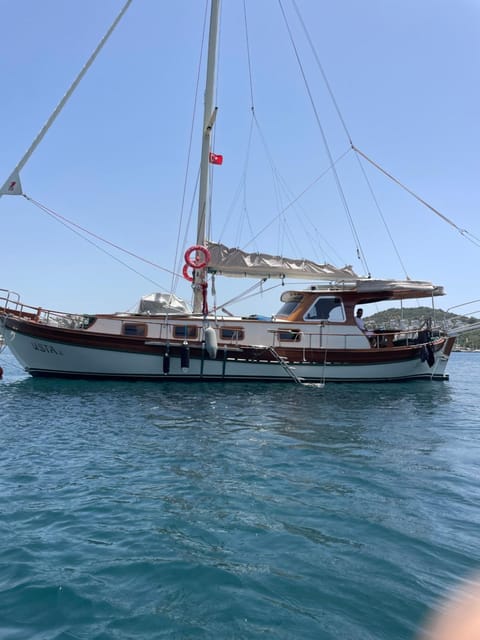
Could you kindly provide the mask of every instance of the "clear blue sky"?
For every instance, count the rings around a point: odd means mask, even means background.
[[[204,10],[204,0],[134,0],[123,20],[21,174],[24,192],[36,200],[101,237],[172,270],[182,201]],[[480,5],[477,0],[296,0],[354,144],[462,228],[480,239],[480,170]],[[254,135],[247,165],[246,158],[251,102],[243,20],[243,2],[223,0],[215,152],[224,154],[224,164],[214,169],[213,239],[249,248],[351,265],[363,275],[346,217],[331,177],[324,178],[285,214],[285,232],[273,225],[251,245],[248,240],[276,216],[289,199],[275,184],[258,132]],[[2,80],[0,166],[0,183],[8,177],[123,5],[123,0],[0,0],[0,69]],[[0,287],[15,290],[30,304],[75,312],[104,312],[131,309],[141,295],[160,289],[108,257],[22,198],[1,197],[2,274]],[[247,0],[255,112],[275,167],[293,197],[303,192],[329,165],[318,129],[276,0]],[[442,309],[480,297],[478,273],[480,249],[369,167],[364,166],[409,277],[443,283],[449,296],[436,302]],[[355,157],[350,152],[336,165],[372,276],[391,278],[405,275],[360,174]],[[290,1],[283,0],[334,159],[348,150],[348,140],[325,91],[320,73],[303,41]],[[280,290],[231,310],[269,314],[277,310]],[[196,126],[184,213],[189,216],[198,163],[200,133]],[[116,253],[122,259],[168,290],[172,277]],[[218,281],[219,301],[248,286],[248,282],[224,280],[226,294]],[[190,299],[190,287],[182,280],[176,293]],[[187,234],[187,246],[196,242],[194,225]],[[245,166],[248,178],[235,197]]]

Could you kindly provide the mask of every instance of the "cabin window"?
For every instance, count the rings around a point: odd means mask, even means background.
[[[243,340],[245,336],[244,335],[244,329],[239,327],[220,327],[220,340],[230,340],[234,341]]]
[[[124,335],[131,336],[143,337],[147,336],[147,325],[143,323],[142,324],[138,323],[124,323],[122,329]]]
[[[313,321],[320,321],[341,322],[345,322],[345,314],[343,304],[341,298],[335,297],[328,297],[324,296],[317,299],[304,316],[304,320]]]
[[[295,311],[299,305],[303,300],[303,296],[298,294],[294,294],[291,292],[287,292],[280,298],[284,303],[276,315],[278,317],[287,317]]]
[[[198,333],[198,329],[196,326],[181,325],[173,327],[173,338],[190,339],[197,339]]]
[[[291,330],[286,330],[278,331],[277,334],[279,340],[285,342],[296,342],[301,340],[302,332],[296,328]]]
[[[281,308],[276,315],[278,317],[287,317],[292,313],[293,313],[298,306],[299,302],[292,301],[284,304]]]

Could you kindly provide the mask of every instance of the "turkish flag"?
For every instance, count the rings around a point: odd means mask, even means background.
[[[209,159],[210,163],[220,165],[223,163],[223,155],[218,155],[212,152],[210,152],[209,155]]]

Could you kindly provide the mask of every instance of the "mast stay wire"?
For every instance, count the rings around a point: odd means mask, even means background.
[[[245,248],[281,218],[286,222],[285,213],[288,209],[297,206],[303,196],[331,171],[331,166],[328,167],[298,194],[294,195],[289,188],[286,181],[281,175],[276,167],[257,118],[255,116],[255,121],[260,139],[270,163],[272,172],[285,191],[288,201],[279,211],[252,239]],[[315,254],[318,250],[307,227],[309,226],[314,230],[318,240],[318,236],[321,236],[322,242],[322,250],[324,254],[328,253],[323,245],[324,243],[328,244],[331,250],[335,253],[337,252],[320,233],[316,225],[305,211],[301,212],[297,211],[297,217],[303,228]],[[333,162],[337,165],[352,149],[348,148]],[[337,261],[338,255],[333,262]]]
[[[255,106],[253,75],[249,39],[249,34],[246,5],[245,0],[243,3],[244,11],[245,37],[252,118],[252,125],[254,124],[274,178],[274,185],[277,201],[278,212],[269,223],[256,233],[253,230],[246,203],[246,197],[245,184],[243,184],[244,192],[244,198],[243,211],[247,221],[251,235],[250,240],[243,246],[243,250],[252,245],[256,245],[255,241],[267,228],[283,219],[283,235],[288,234],[293,248],[293,235],[286,226],[287,221],[283,214],[291,207],[322,178],[329,172],[330,168],[324,172],[308,186],[296,198],[289,188],[285,180],[281,175],[276,166],[259,121]],[[242,187],[242,181],[246,182],[247,169],[252,141],[252,129],[250,129],[246,159],[241,181],[238,188],[225,223],[223,227],[221,236],[223,236],[229,222],[235,202]],[[297,218],[304,229],[307,237],[311,243],[313,251],[317,254],[318,248],[312,240],[311,234],[306,227],[311,226],[318,237],[319,230],[306,213],[297,211]],[[351,151],[350,147],[334,163],[338,162]],[[328,242],[323,237],[321,245]],[[323,254],[328,253],[323,246]],[[285,194],[283,198],[281,191]],[[287,199],[285,205],[285,195]],[[284,204],[280,203],[283,199]]]
[[[83,234],[87,234],[119,251],[128,255],[146,264],[169,274],[180,277],[180,275],[132,252],[96,234],[49,208],[26,194],[21,194],[25,199],[51,217],[90,244],[130,270],[161,289],[167,291],[162,285],[146,276],[97,244]]]
[[[118,25],[131,4],[132,0],[127,0],[119,13],[103,37],[78,74],[37,135],[2,187],[0,189],[0,198],[6,193],[8,193],[7,184],[12,181],[14,185],[20,186],[20,173],[56,119],[59,115],[87,72]],[[22,195],[19,191],[16,195]]]
[[[245,39],[247,58],[249,80],[250,94],[251,109],[253,114],[255,113],[254,96],[253,87],[253,75],[252,70],[250,48],[248,30],[248,26],[246,4],[245,0],[243,0],[244,27],[245,31]]]
[[[206,33],[206,29],[208,10],[208,2],[205,2],[204,17],[200,50],[194,96],[192,116],[188,146],[187,157],[182,195],[180,210],[180,218],[178,228],[174,259],[173,264],[175,269],[179,271],[181,267],[181,258],[179,258],[181,229],[183,225],[188,178],[189,174],[192,154],[192,149],[194,136],[195,116],[197,109],[201,71]],[[175,292],[179,277],[178,273],[173,271],[171,287],[172,293]],[[187,232],[192,214],[192,206],[190,207],[190,214],[186,226],[185,236],[183,241],[185,246]],[[196,185],[198,186],[198,175]],[[194,193],[196,193],[196,186]]]
[[[422,198],[402,183],[396,178],[371,159],[354,144],[351,136],[332,89],[322,65],[305,24],[302,18],[295,0],[291,0],[299,21],[302,27],[315,59],[332,102],[352,149],[356,154],[361,156],[374,167],[411,195],[418,201],[458,231],[463,236],[475,245],[480,246],[480,240],[466,230],[461,228]],[[375,203],[401,265],[406,274],[406,271],[392,236],[369,181],[367,177],[362,164],[360,163],[364,176]]]
[[[247,170],[251,149],[253,132],[255,123],[258,126],[256,115],[254,97],[254,91],[250,44],[248,24],[246,2],[246,0],[243,0],[243,12],[244,24],[245,44],[247,59],[250,95],[251,113],[252,117],[250,123],[248,143],[244,169],[243,200],[243,209],[245,218],[252,237],[254,234],[252,225],[248,210],[247,203],[246,180]]]
[[[333,158],[318,112],[305,72],[284,8],[281,0],[278,1],[285,24],[307,92],[324,145],[333,173],[335,182],[352,234],[357,246],[357,254],[370,278],[370,270],[368,266],[365,254],[362,247],[358,233],[356,229],[340,179],[333,162]]]
[[[355,150],[351,135],[332,89],[329,81],[307,28],[296,3],[296,0],[292,0],[295,11],[313,55],[337,115],[352,148]],[[402,268],[408,280],[408,274],[393,237],[391,233],[385,217],[369,180],[363,166],[359,160],[359,165],[368,188],[381,220]]]
[[[243,165],[243,169],[226,216],[220,232],[218,236],[218,241],[221,242],[226,230],[231,227],[231,220],[238,202],[241,200],[241,214],[237,220],[234,244],[240,244],[243,226],[246,223],[252,238],[254,235],[253,226],[248,212],[246,187],[247,181],[247,174],[252,144],[252,139],[256,118],[255,113],[252,69],[248,27],[247,12],[245,0],[243,0],[243,12],[245,43],[249,84],[251,117]]]
[[[282,215],[305,195],[308,191],[331,171],[333,166],[345,157],[352,149],[350,148],[345,151],[329,166],[297,195],[277,214],[257,232],[257,234],[246,244],[246,248],[257,238],[276,222]]]
[[[370,181],[368,177],[364,167],[359,157],[358,153],[354,152],[361,171],[371,195],[372,199],[374,203],[378,213],[384,225],[387,234],[389,238],[394,250],[396,254],[400,265],[403,270],[406,279],[409,280],[410,278],[407,271],[391,232],[377,198]],[[352,147],[355,152],[355,148],[352,145]]]
[[[275,196],[279,213],[273,221],[278,221],[288,207],[282,207],[281,202],[283,200],[281,192],[282,186],[282,180],[273,160],[263,135],[257,116],[255,107],[253,73],[246,2],[243,0],[243,12],[245,45],[248,75],[248,82],[250,97],[251,118],[246,148],[244,166],[239,183],[220,235],[220,242],[233,215],[237,201],[242,197],[241,214],[238,218],[235,244],[240,245],[244,223],[248,226],[251,240],[247,244],[252,244],[258,236],[254,231],[247,203],[247,175],[252,146],[253,133],[256,128],[266,154],[274,181]],[[287,222],[283,220],[283,228]],[[290,199],[292,194],[288,194]],[[281,233],[285,234],[285,230]]]
[[[246,221],[250,234],[250,239],[242,246],[244,250],[252,250],[250,246],[256,247],[256,239],[274,224],[283,221],[283,237],[289,239],[290,244],[294,247],[293,235],[286,226],[287,221],[284,215],[286,211],[298,202],[302,196],[314,186],[317,182],[331,171],[331,166],[307,186],[299,195],[295,196],[291,191],[275,165],[256,112],[254,94],[254,86],[246,4],[244,0],[243,7],[245,42],[252,118],[247,139],[247,147],[245,155],[244,167],[223,225],[217,240],[221,242],[227,228],[231,228],[233,213],[243,193],[242,213],[238,218],[235,245],[241,245],[242,226]],[[269,163],[273,178],[277,204],[277,214],[258,232],[254,232],[248,210],[246,193],[247,173],[251,151],[253,130],[254,125]],[[318,237],[320,231],[305,212],[297,211],[298,220],[305,230],[306,235],[312,245],[314,253],[318,253],[318,247],[313,241],[307,226],[311,227]],[[337,163],[352,150],[350,146],[333,164]],[[320,245],[328,242],[323,238]],[[323,248],[323,254],[330,253]],[[299,250],[295,246],[293,250]],[[331,262],[330,257],[326,260]]]
[[[352,143],[352,148],[355,152],[355,153],[360,155],[373,166],[400,187],[412,196],[423,205],[460,233],[464,237],[475,245],[480,247],[480,239],[473,235],[466,229],[460,227],[454,222],[426,201],[396,178],[354,145]]]

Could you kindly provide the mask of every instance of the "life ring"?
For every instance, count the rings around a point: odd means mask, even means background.
[[[199,269],[207,266],[210,261],[211,256],[209,250],[205,247],[201,245],[196,245],[189,248],[185,253],[185,260],[186,264],[194,269]],[[195,259],[191,260],[191,256],[195,251]],[[198,255],[199,253],[203,255],[203,261]]]
[[[189,265],[187,264],[186,263],[183,267],[182,273],[184,278],[188,281],[191,282],[193,282],[193,276],[192,276],[188,273]]]

